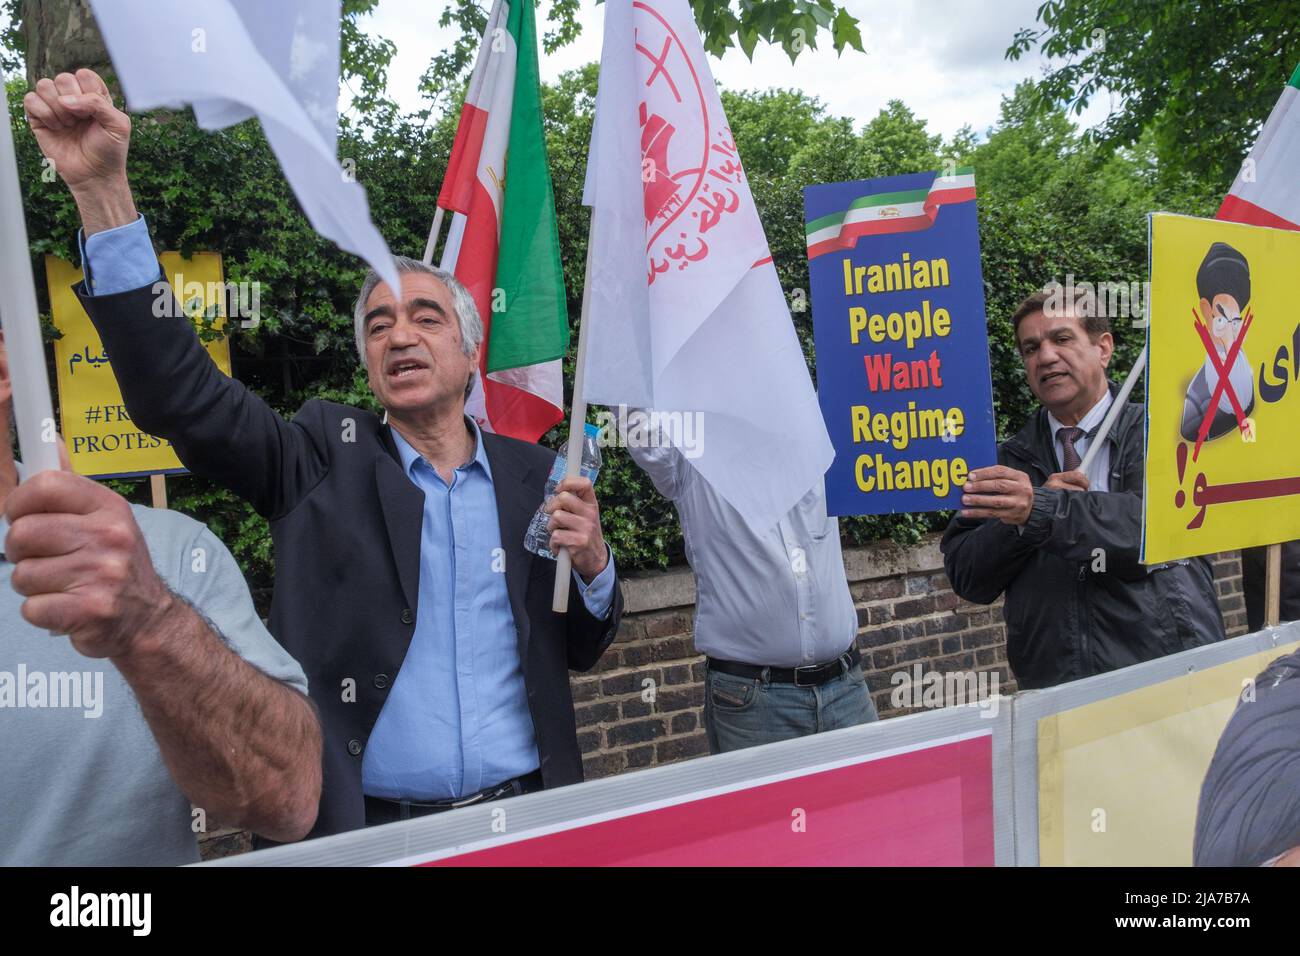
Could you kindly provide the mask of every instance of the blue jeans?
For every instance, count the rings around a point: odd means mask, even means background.
[[[715,754],[867,723],[879,719],[859,664],[850,671],[820,686],[799,686],[767,680],[766,672],[760,678],[746,679],[709,668],[706,673],[704,720],[710,752]]]

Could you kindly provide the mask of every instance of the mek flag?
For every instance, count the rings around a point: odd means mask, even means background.
[[[593,208],[584,394],[588,403],[621,404],[698,417],[707,435],[690,463],[760,534],[774,526],[822,477],[833,453],[741,160],[710,73],[698,31],[686,0],[640,0],[607,5],[601,68],[584,201]]]

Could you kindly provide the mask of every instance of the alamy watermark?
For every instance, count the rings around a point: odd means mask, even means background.
[[[889,680],[894,686],[890,698],[891,706],[897,709],[933,709],[977,703],[982,711],[981,717],[996,718],[1000,704],[999,690],[1000,676],[997,671],[955,671],[943,672],[927,669],[918,661],[908,670],[895,671]]]
[[[1129,319],[1134,328],[1146,328],[1150,291],[1150,282],[1104,282],[1076,281],[1074,274],[1068,273],[1064,283],[1052,282],[1045,285],[1042,290],[1047,296],[1043,312],[1050,317],[1062,316],[1071,311],[1078,317],[1097,316],[1114,320]]]
[[[28,671],[26,664],[19,664],[15,672],[0,670],[0,709],[49,708],[81,709],[85,719],[96,719],[102,715],[104,700],[104,672]]]
[[[186,280],[183,274],[177,273],[174,287],[177,294],[170,297],[166,294],[172,285],[163,279],[155,282],[151,290],[154,296],[153,315],[158,318],[181,318],[196,310],[204,311],[206,302],[206,315],[225,315],[229,320],[240,319],[240,328],[256,328],[260,321],[260,301],[261,283],[257,281],[198,282]]]
[[[700,411],[670,411],[630,409],[625,405],[619,405],[616,410],[602,409],[596,413],[596,423],[600,431],[597,443],[602,447],[655,448],[663,447],[677,447],[688,460],[698,458],[704,452],[704,413]]]
[[[67,893],[57,893],[50,897],[51,910],[49,920],[51,926],[58,928],[95,927],[127,928],[137,937],[150,935],[152,899],[150,892],[82,892],[78,885],[72,885]]]

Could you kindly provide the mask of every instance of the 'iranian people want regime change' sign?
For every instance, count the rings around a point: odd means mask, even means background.
[[[962,485],[972,469],[997,463],[973,170],[960,167],[945,174],[933,172],[805,187],[804,198],[820,406],[837,455],[825,478],[828,510],[833,516],[959,509]]]

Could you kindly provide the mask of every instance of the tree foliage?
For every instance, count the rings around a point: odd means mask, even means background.
[[[706,51],[719,56],[736,45],[751,59],[759,41],[780,46],[794,62],[805,49],[816,49],[819,37],[827,33],[837,54],[849,48],[864,51],[858,19],[848,12],[847,5],[823,0],[690,0]],[[456,89],[470,68],[484,31],[491,4],[490,0],[445,0],[439,22],[442,27],[456,27],[460,32],[451,48],[435,56],[421,82],[422,91],[433,101]],[[542,38],[543,52],[551,53],[579,37],[582,28],[577,18],[583,0],[553,0],[547,16],[547,27]]]
[[[1043,108],[1044,93],[1028,82],[1004,100],[999,120],[982,139],[966,128],[947,140],[928,132],[925,120],[895,100],[867,121],[831,115],[817,99],[797,90],[723,91],[723,98],[810,369],[814,360],[802,189],[812,183],[917,172],[953,162],[975,165],[997,424],[1002,437],[1017,429],[1033,406],[1006,319],[1021,298],[1054,278],[1126,283],[1146,278],[1146,212],[1156,208],[1201,215],[1213,212],[1223,189],[1191,174],[1161,175],[1157,136],[1147,130],[1128,148],[1108,149],[1079,135],[1062,107]],[[255,121],[212,134],[200,131],[186,113],[136,116],[129,173],[159,249],[221,251],[228,279],[261,282],[262,321],[256,329],[235,329],[232,345],[236,375],[287,417],[312,396],[374,407],[352,340],[351,307],[365,268],[355,259],[320,239],[305,220]],[[358,98],[340,126],[339,155],[353,159],[376,221],[396,253],[421,254],[458,119],[455,100],[439,110],[403,115],[384,93],[384,76],[393,48],[344,24],[343,70]],[[542,102],[571,321],[577,331],[589,213],[580,203],[599,70],[592,63],[543,86]],[[598,487],[605,530],[623,569],[662,567],[682,559],[681,533],[672,509],[622,449],[609,449]],[[24,80],[13,80],[7,90],[23,185],[25,210],[38,280],[47,252],[75,261],[76,210],[64,186],[44,179],[37,146],[20,113]],[[205,521],[230,545],[255,587],[266,590],[272,578],[271,546],[265,522],[230,494],[192,476],[170,480],[172,505]],[[901,515],[843,520],[846,541],[863,544],[886,536],[905,543],[943,525],[945,515]],[[1118,375],[1127,370],[1142,337],[1126,319],[1116,324]],[[376,0],[345,0],[353,24]],[[147,482],[117,485],[136,501],[147,498]],[[566,395],[571,392],[573,354],[565,359]],[[557,448],[564,431],[556,428],[542,442]]]
[[[1038,25],[1018,31],[1006,55],[1015,60],[1036,46],[1049,56],[1064,60],[1044,77],[1036,89],[1035,106],[1042,113],[1060,105],[1077,114],[1105,89],[1119,98],[1119,104],[1095,132],[1095,139],[1108,146],[1131,146],[1150,134],[1163,170],[1174,176],[1188,172],[1226,191],[1257,132],[1300,60],[1300,0],[1047,0],[1037,10]]]

